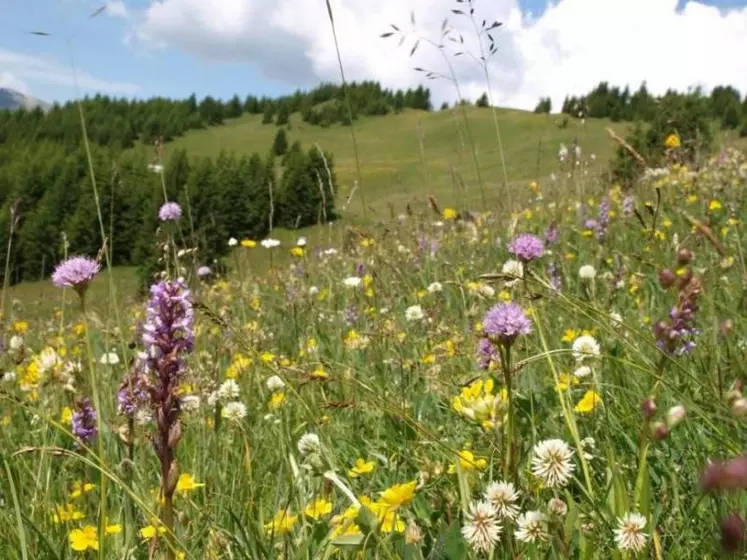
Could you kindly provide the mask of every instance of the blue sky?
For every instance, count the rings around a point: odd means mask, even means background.
[[[146,97],[157,95],[182,98],[194,92],[200,97],[207,95],[226,98],[234,94],[275,95],[311,85],[324,78],[335,79],[332,73],[322,69],[307,73],[295,71],[272,77],[260,67],[264,55],[259,47],[254,59],[230,62],[236,55],[228,52],[222,61],[220,49],[231,50],[231,42],[256,29],[256,22],[241,34],[213,42],[210,34],[221,35],[221,30],[201,29],[200,18],[190,24],[196,27],[194,38],[190,30],[179,30],[163,17],[148,24],[142,22],[150,4],[150,0],[120,0],[112,3],[112,10],[91,19],[87,17],[102,3],[91,0],[0,0],[3,18],[0,22],[0,85],[22,85],[31,94],[48,101],[69,99],[77,96],[71,81],[71,59],[75,64],[82,94],[98,91],[115,95]],[[526,50],[531,41],[522,39],[507,45],[508,58],[515,54],[522,62],[517,71],[530,73],[534,63]],[[544,0],[520,0],[519,5],[525,16],[530,12],[536,19],[541,20],[547,4]],[[700,3],[718,7],[725,13],[729,10],[744,8],[747,0],[702,0]],[[307,54],[320,40],[309,30],[294,38]],[[196,6],[201,0],[159,0],[176,6],[173,13],[179,14],[178,4]],[[375,78],[386,80],[390,73],[371,62],[369,66]],[[519,84],[514,89],[527,89],[527,98],[542,86],[525,87]],[[327,69],[323,54],[317,60],[310,56],[309,61]],[[35,36],[28,33],[37,30],[52,33],[47,37]],[[242,0],[214,0],[216,6],[219,1],[241,5]],[[163,36],[167,37],[166,46],[153,44]],[[324,0],[298,0],[307,6]],[[582,80],[569,81],[569,88],[578,87]],[[515,91],[507,94],[506,99],[520,99]],[[641,77],[631,74],[630,80],[649,78],[645,73]],[[590,1],[594,0],[559,0],[560,3]],[[561,54],[568,49],[562,44],[556,47]],[[599,25],[592,17],[585,26]],[[632,0],[619,0],[620,4],[630,3],[633,10]],[[478,8],[490,3],[475,1]],[[513,0],[489,0],[509,4]],[[369,50],[380,48],[372,42]],[[596,81],[608,76],[593,76]],[[280,68],[286,64],[278,57]],[[329,33],[328,26],[319,33]],[[596,0],[609,3],[618,0]],[[150,32],[150,40],[142,39]],[[547,42],[547,33],[541,42]],[[655,68],[646,72],[656,73]]]

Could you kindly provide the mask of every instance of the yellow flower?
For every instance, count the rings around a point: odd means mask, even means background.
[[[709,202],[708,206],[708,210],[711,211],[716,211],[721,209],[723,204],[719,201],[714,199]]]
[[[594,410],[597,406],[602,404],[602,400],[601,396],[592,390],[588,390],[583,397],[577,404],[574,409],[576,412],[583,413],[588,413]]]
[[[391,532],[403,533],[406,527],[405,523],[395,510],[389,510],[378,516],[380,523],[379,528],[381,532],[386,533],[393,533]]]
[[[329,377],[328,373],[325,369],[323,365],[319,365],[315,370],[311,372],[310,376],[314,379],[325,379]]]
[[[23,334],[27,332],[29,326],[27,322],[22,320],[20,321],[16,321],[13,325],[13,329],[16,333],[21,334]]]
[[[565,259],[568,260],[574,260],[576,257],[575,253],[569,252],[565,254]]]
[[[122,532],[122,526],[119,524],[114,524],[110,525],[106,525],[105,530],[105,534],[109,535],[114,534],[118,534]]]
[[[697,202],[698,199],[696,195],[694,194],[690,194],[687,198],[686,200],[688,204],[691,204]]]
[[[75,529],[70,532],[69,537],[70,546],[74,551],[83,552],[90,550],[98,551],[99,547],[97,527],[87,525],[80,529]]]
[[[301,247],[293,247],[290,251],[291,255],[297,257],[303,257],[305,253],[303,248]]]
[[[186,493],[204,486],[206,485],[203,483],[199,483],[194,479],[192,475],[187,473],[184,473],[179,476],[177,483],[176,492]]]
[[[290,532],[295,524],[298,520],[298,515],[289,515],[289,512],[285,511],[278,511],[271,522],[265,524],[265,529],[268,533],[277,534],[284,534]]]
[[[318,498],[311,504],[306,507],[304,511],[304,516],[317,520],[331,513],[332,509],[332,503],[322,498]]]
[[[442,213],[444,220],[450,221],[456,219],[458,214],[456,210],[452,208],[445,208]]]
[[[75,499],[79,498],[82,494],[90,492],[96,488],[95,484],[89,483],[84,483],[80,481],[75,481],[73,484],[72,489],[70,493],[70,498]]]
[[[56,513],[53,514],[52,519],[55,524],[65,523],[71,521],[76,521],[84,518],[86,516],[81,512],[72,504],[66,504],[65,506],[56,506]]]
[[[461,469],[466,472],[471,472],[484,470],[487,466],[487,461],[483,458],[475,458],[474,454],[468,450],[463,450],[458,453],[458,459]],[[449,474],[453,474],[457,472],[456,463],[450,465],[448,470]]]
[[[77,323],[77,324],[73,326],[73,331],[76,336],[83,336],[85,333],[85,325],[82,323]]]
[[[272,394],[269,405],[271,409],[275,410],[281,407],[286,400],[286,396],[284,392],[277,392]]]
[[[60,419],[60,423],[64,425],[66,425],[70,424],[72,420],[73,412],[71,408],[69,407],[64,407],[61,413]]]
[[[241,246],[247,248],[253,248],[257,245],[256,241],[249,239],[243,239],[241,242]]]
[[[156,534],[161,535],[166,534],[166,528],[160,525],[157,527],[151,524],[142,528],[139,532],[140,537],[145,540],[152,539]]]
[[[507,302],[511,301],[511,293],[506,290],[501,290],[498,295],[499,299],[502,301]]]
[[[388,509],[396,509],[401,506],[404,506],[410,503],[414,497],[417,481],[413,481],[407,483],[394,485],[382,492],[379,502],[380,504]]]
[[[539,186],[536,181],[532,181],[529,185],[529,189],[534,193],[540,192],[539,191]]]
[[[665,141],[665,145],[667,148],[674,149],[681,147],[681,141],[679,135],[674,133],[668,136]]]
[[[375,461],[366,461],[362,458],[357,458],[352,468],[349,470],[348,475],[352,478],[356,478],[364,474],[367,474],[373,472],[375,468]]]
[[[579,331],[575,329],[566,329],[561,339],[562,342],[572,343],[579,335]]]
[[[270,352],[266,351],[262,353],[260,357],[263,362],[268,363],[272,363],[275,359],[275,355]]]
[[[579,385],[580,381],[576,376],[566,373],[561,373],[558,377],[558,383],[556,386],[556,390],[561,391],[567,390],[572,386]]]
[[[375,244],[375,240],[373,238],[369,237],[364,237],[360,242],[360,246],[365,248],[370,247],[371,247]]]

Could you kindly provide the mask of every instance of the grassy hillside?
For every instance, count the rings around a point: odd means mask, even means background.
[[[377,213],[384,213],[391,202],[399,213],[407,202],[433,194],[440,200],[450,203],[460,202],[465,206],[479,204],[480,198],[468,135],[461,113],[453,110],[429,113],[411,110],[382,117],[361,118],[354,124],[358,143],[364,194],[367,202]],[[560,144],[570,145],[577,138],[586,160],[594,171],[602,170],[613,153],[614,144],[604,129],[608,126],[623,134],[629,125],[601,120],[569,121],[567,128],[562,129],[557,125],[558,115],[538,115],[518,110],[498,109],[497,115],[502,137],[509,181],[523,184],[529,180],[542,179],[559,170],[557,155]],[[170,144],[170,148],[185,148],[193,155],[216,156],[222,149],[239,153],[265,152],[269,149],[277,129],[275,125],[262,125],[260,115],[245,115],[220,127],[191,132]],[[350,192],[356,178],[356,168],[350,128],[337,125],[327,128],[305,124],[298,114],[293,114],[288,134],[289,144],[298,139],[306,148],[315,143],[334,154],[340,186],[341,204]],[[484,108],[468,107],[466,112],[488,198],[495,201],[503,176],[492,111]],[[466,193],[456,187],[452,169],[460,176],[466,187]],[[360,200],[351,202],[351,209],[358,212]],[[595,161],[588,158],[593,152]],[[422,138],[422,152],[418,138]]]

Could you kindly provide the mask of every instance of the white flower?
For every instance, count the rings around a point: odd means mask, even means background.
[[[547,540],[548,536],[546,526],[546,516],[542,513],[538,511],[528,511],[520,516],[517,521],[517,528],[515,532],[516,539],[522,542],[531,543]]]
[[[15,382],[16,378],[16,372],[12,370],[8,371],[6,371],[0,378],[1,379],[6,382],[11,383]]]
[[[306,238],[302,236],[301,238],[300,236],[296,243],[297,246],[302,247],[306,246],[307,243],[307,239]]]
[[[613,311],[609,312],[609,317],[614,326],[618,326],[622,324],[623,323],[623,319],[620,313]]]
[[[152,418],[148,410],[144,408],[140,408],[136,411],[134,420],[136,424],[142,426],[146,425],[151,422]]]
[[[217,391],[213,391],[208,395],[207,402],[209,406],[213,408],[217,405],[219,398],[218,392]]]
[[[599,356],[600,352],[600,348],[599,344],[593,336],[589,335],[582,335],[573,342],[572,348],[574,356],[577,361],[582,361],[586,358]]]
[[[228,241],[229,248],[237,245],[238,244],[238,240],[235,238],[231,237]]]
[[[285,387],[285,384],[281,378],[277,375],[273,375],[266,380],[266,385],[269,390],[273,392],[281,390]]]
[[[441,283],[437,282],[433,282],[428,286],[427,291],[431,294],[440,293],[443,289],[443,287]]]
[[[579,366],[573,373],[574,376],[580,379],[588,376],[592,373],[592,369],[588,366]]]
[[[647,523],[646,517],[638,513],[632,512],[627,514],[622,518],[618,519],[618,529],[614,530],[615,537],[615,541],[619,549],[623,551],[631,551],[638,552],[642,551],[645,547],[648,535],[642,531]]]
[[[311,286],[308,291],[309,295],[312,296],[316,296],[319,292],[319,288],[315,286]]]
[[[316,451],[320,448],[320,441],[318,436],[314,433],[305,433],[299,440],[297,445],[300,453],[303,456],[307,455]]]
[[[324,250],[322,253],[322,255],[327,256],[333,256],[337,254],[338,252],[337,250],[333,248],[331,248]]]
[[[520,261],[516,260],[509,260],[504,263],[502,270],[502,274],[513,277],[513,279],[505,281],[505,285],[508,287],[511,287],[521,280],[524,276],[523,265]]]
[[[200,397],[196,395],[186,395],[181,398],[181,402],[182,410],[188,413],[193,413],[199,410],[200,404]]]
[[[400,254],[404,254],[408,252],[408,251],[407,247],[401,244],[398,244],[397,249],[397,250]]]
[[[224,401],[229,401],[238,398],[240,393],[240,389],[236,381],[232,379],[229,379],[222,383],[217,392],[219,400]]]
[[[493,482],[487,488],[484,497],[489,502],[495,507],[497,514],[500,518],[507,518],[513,520],[519,515],[519,510],[516,504],[520,494],[515,488],[513,483],[499,482]]]
[[[48,371],[55,367],[58,362],[58,356],[56,352],[53,348],[48,347],[43,349],[39,355],[39,367],[42,372]]]
[[[344,279],[343,283],[346,287],[353,288],[360,286],[361,282],[362,281],[360,277],[356,276],[351,276]]]
[[[471,548],[487,553],[491,552],[500,539],[501,526],[498,521],[495,507],[490,503],[485,501],[471,503],[465,517],[466,517],[465,523],[461,530],[463,536]]]
[[[221,416],[225,419],[232,422],[237,422],[246,417],[247,413],[247,408],[243,403],[234,401],[228,403],[223,407],[221,412]]]
[[[580,266],[579,273],[579,278],[586,280],[593,280],[596,276],[597,273],[595,268],[591,265],[587,265]]]
[[[678,405],[669,409],[667,413],[667,424],[670,429],[681,423],[684,419],[686,415],[686,411],[683,405]]]
[[[548,511],[555,515],[560,516],[565,516],[568,510],[568,505],[561,499],[557,498],[553,498],[549,500],[547,505]]]
[[[120,363],[120,360],[118,356],[115,352],[109,352],[103,354],[100,359],[100,363],[106,365],[116,365]]]
[[[407,308],[405,312],[405,316],[407,321],[418,321],[424,319],[424,314],[421,305],[415,305]]]
[[[10,339],[9,344],[10,349],[14,351],[18,350],[22,347],[24,343],[23,338],[17,335],[13,335]]]
[[[269,249],[274,248],[280,246],[280,241],[276,239],[270,238],[268,238],[261,241],[261,245],[265,248]]]
[[[575,467],[571,460],[573,453],[565,441],[558,439],[549,439],[539,443],[533,448],[534,455],[532,459],[532,473],[543,481],[545,485],[551,488],[556,488],[566,486],[570,479]]]
[[[148,169],[152,172],[158,174],[162,173],[164,168],[163,165],[159,164],[148,164]]]

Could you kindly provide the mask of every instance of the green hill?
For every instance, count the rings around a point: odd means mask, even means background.
[[[460,109],[436,112],[408,110],[398,114],[360,118],[354,124],[357,141],[365,199],[376,214],[385,212],[391,203],[399,213],[406,203],[415,200],[424,201],[427,194],[433,194],[440,202],[479,206],[480,194],[467,133]],[[561,143],[570,147],[575,137],[582,149],[582,158],[590,174],[603,171],[616,146],[605,130],[607,126],[624,135],[629,124],[590,119],[585,122],[569,118],[565,129],[558,126],[562,116],[531,113],[517,110],[497,109],[497,116],[501,132],[509,181],[521,185],[532,180],[546,181],[552,172],[562,176],[557,156]],[[216,156],[222,149],[239,153],[267,152],[278,128],[272,124],[261,124],[261,115],[246,115],[227,121],[222,126],[189,132],[168,145],[167,149],[184,148],[193,156]],[[342,207],[354,184],[357,174],[350,128],[338,124],[325,128],[304,123],[298,113],[291,116],[288,143],[298,140],[307,148],[315,143],[333,153],[341,191],[338,195],[338,207]],[[489,203],[499,198],[503,175],[492,110],[470,106],[465,109]],[[356,212],[360,209],[360,200],[354,200],[349,207]]]

